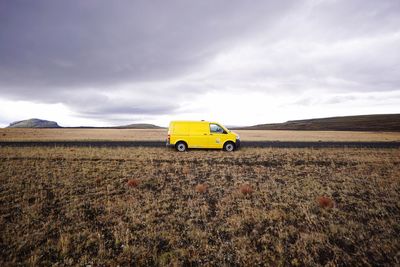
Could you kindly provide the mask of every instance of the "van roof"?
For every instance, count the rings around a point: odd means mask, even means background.
[[[178,123],[176,122],[181,123],[214,123],[216,122],[204,121],[205,120],[197,121],[193,121],[195,120],[191,121],[178,120],[176,121],[171,121],[171,123]]]
[[[202,121],[170,121],[173,122],[210,122],[208,121],[200,120]]]

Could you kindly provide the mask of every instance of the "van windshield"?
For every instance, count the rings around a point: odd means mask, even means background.
[[[224,129],[218,125],[216,124],[210,124],[210,132],[213,133],[224,133]]]

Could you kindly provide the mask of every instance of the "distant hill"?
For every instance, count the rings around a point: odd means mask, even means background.
[[[68,128],[85,129],[163,129],[165,128],[155,125],[151,124],[139,123],[137,124],[132,124],[120,126],[106,126],[102,127],[88,126],[70,127],[66,127]]]
[[[71,127],[62,127],[57,124],[57,122],[44,120],[34,118],[36,119],[31,119],[14,122],[10,124],[7,128],[61,128],[84,129],[164,129],[164,128],[153,124],[139,123],[120,126],[100,127],[87,126]]]
[[[7,128],[62,128],[56,123],[58,122],[44,120],[38,119],[27,119],[29,120],[24,120],[11,123]]]
[[[263,124],[246,127],[240,127],[236,129],[261,130],[308,130],[331,131],[389,131],[400,132],[400,114],[383,114],[381,115],[364,115],[354,116],[334,117],[313,119],[288,121],[283,123]]]
[[[164,128],[153,124],[147,124],[143,123],[139,124],[140,123],[136,124],[131,124],[123,126],[118,126],[114,128],[129,129],[162,129]]]

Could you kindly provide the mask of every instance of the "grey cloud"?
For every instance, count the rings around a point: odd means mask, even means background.
[[[85,108],[80,108],[78,109],[81,114],[91,116],[98,116],[96,115],[102,116],[105,114],[115,115],[128,114],[138,114],[157,115],[172,114],[177,107],[178,106],[168,103],[161,104],[157,103],[136,103],[132,102],[128,103],[121,103],[117,101],[109,101],[98,105],[99,104],[89,106]]]
[[[83,86],[101,86],[122,82],[135,81],[162,80],[191,71],[227,46],[249,33],[263,26],[265,22],[277,16],[274,11],[283,12],[288,4],[261,1],[257,1],[252,5],[239,1],[200,1],[196,2],[176,1],[122,1],[89,1],[46,1],[24,2],[14,1],[2,2],[0,9],[0,40],[2,45],[0,52],[0,79],[3,86],[22,88],[61,88],[66,86],[70,89]]]
[[[196,72],[219,52],[268,25],[272,25],[273,21],[292,7],[296,1],[277,2],[255,1],[251,4],[240,1],[115,1],[61,1],[45,0],[30,2],[18,1],[1,1],[0,7],[0,95],[9,99],[36,101],[47,103],[64,103],[75,111],[87,115],[105,113],[136,113],[157,114],[171,112],[176,108],[176,98],[184,97],[189,98],[195,94],[201,94],[207,89],[185,82],[171,86],[167,83],[159,85],[164,81],[175,80],[184,75]],[[123,97],[129,98],[129,103],[112,102],[105,94],[118,94],[117,89],[121,84],[131,84],[132,88],[124,93]],[[137,104],[136,94],[143,99],[156,97],[158,103]],[[171,99],[170,94],[176,97]]]
[[[324,37],[328,40],[340,40],[354,37],[355,36],[370,36],[379,33],[384,33],[398,31],[400,19],[399,15],[400,11],[400,2],[395,0],[372,1],[358,0],[347,1],[344,0],[340,1],[316,1],[310,11],[309,18],[310,22],[320,30],[318,33],[323,35],[319,37]]]
[[[331,43],[320,42],[317,37],[312,41],[299,38],[295,39],[288,37],[283,42],[269,43],[255,48],[259,50],[256,58],[251,58],[257,62],[248,67],[236,69],[218,73],[215,78],[220,78],[219,83],[227,85],[241,84],[241,88],[246,86],[257,90],[283,92],[295,92],[318,88],[321,92],[332,91],[354,91],[358,92],[373,91],[387,91],[398,90],[400,86],[400,64],[400,52],[398,48],[400,44],[400,32],[372,35],[368,37],[353,36],[353,38]]]
[[[292,91],[313,89],[318,88],[322,91],[387,91],[398,90],[400,85],[400,49],[400,1],[309,1],[307,5],[291,11],[286,19],[279,23],[272,38],[265,38],[259,55],[262,59],[254,69],[244,70],[240,69],[240,73],[231,74],[226,78],[239,77],[241,83],[247,75],[248,80],[258,81],[264,84],[273,84],[277,90]]]
[[[400,100],[400,92],[394,91],[386,91],[384,92],[350,93],[346,94],[338,94],[316,95],[313,97],[306,96],[302,96],[297,100],[289,104],[290,105],[306,106],[321,105],[325,106],[329,105],[344,104],[349,104],[350,106],[358,102],[373,103],[376,105],[394,104]]]
[[[210,1],[96,1],[92,0],[55,1],[51,0],[27,1],[0,1],[0,93],[2,98],[47,103],[63,103],[82,116],[91,117],[138,114],[158,115],[176,113],[184,102],[211,91],[244,90],[296,93],[311,89],[323,92],[370,92],[399,90],[400,56],[400,2],[395,0],[389,1],[360,0],[352,1]],[[231,61],[232,67],[213,70],[208,69],[216,57],[249,43],[255,43],[259,51],[250,59],[244,56],[243,60],[252,62],[248,67],[240,61]],[[330,100],[340,102],[345,99]],[[303,104],[311,104],[306,99]]]
[[[82,91],[77,94],[73,92],[63,92],[62,96],[64,103],[77,112],[82,116],[91,117],[102,117],[106,114],[111,116],[115,116],[136,114],[159,115],[172,114],[180,106],[174,100],[174,98],[167,95],[162,95],[159,91],[151,90],[148,92],[143,92],[143,89],[138,91],[135,95],[128,91],[120,91],[110,96],[108,90],[97,92],[94,90],[90,90]],[[158,97],[149,97],[149,95],[157,96],[157,93],[161,95]]]
[[[323,103],[330,104],[336,104],[351,101],[357,100],[357,97],[352,95],[347,95],[349,96],[336,96],[330,97],[324,100]]]

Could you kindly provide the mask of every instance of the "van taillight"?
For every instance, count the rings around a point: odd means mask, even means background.
[[[170,135],[168,133],[167,140],[170,141]]]

